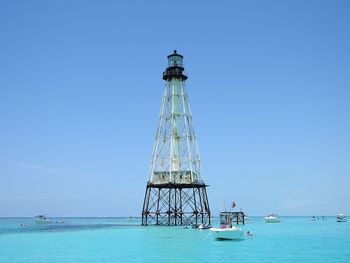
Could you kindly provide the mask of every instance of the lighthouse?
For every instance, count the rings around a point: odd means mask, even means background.
[[[159,120],[150,165],[149,173],[143,205],[142,216],[142,225],[187,225],[210,224],[210,211],[206,188],[201,168],[201,164],[196,135],[192,123],[192,116],[186,89],[186,79],[188,78],[184,73],[183,56],[179,54],[175,51],[167,57],[167,65],[166,69],[163,73],[163,79],[165,82],[165,86],[162,98]]]

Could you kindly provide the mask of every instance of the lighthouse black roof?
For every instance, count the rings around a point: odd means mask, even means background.
[[[174,50],[173,54],[168,55],[167,58],[169,58],[173,56],[178,56],[182,58],[184,57],[176,52],[178,51],[176,50]]]

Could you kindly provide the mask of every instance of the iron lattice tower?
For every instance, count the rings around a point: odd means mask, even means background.
[[[210,224],[210,213],[209,204],[206,191],[206,185],[202,176],[200,158],[195,133],[192,124],[192,116],[186,91],[185,84],[187,77],[184,73],[183,60],[183,56],[178,54],[175,49],[174,53],[168,56],[168,64],[163,76],[165,83],[165,88],[162,99],[160,116],[150,166],[149,177],[146,188],[142,214],[142,225],[175,225]]]

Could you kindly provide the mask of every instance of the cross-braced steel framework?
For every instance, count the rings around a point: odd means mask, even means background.
[[[205,185],[180,185],[168,184],[170,185],[147,186],[144,204],[147,208],[144,212],[142,219],[142,224],[145,225],[151,224],[162,225],[187,225],[210,224],[210,218],[208,202]]]
[[[166,70],[163,74],[163,78],[166,82],[164,93],[162,99],[161,109],[157,131],[150,166],[149,179],[147,184],[142,213],[142,225],[154,224],[159,225],[186,225],[203,223],[210,224],[210,212],[206,189],[201,169],[201,164],[196,137],[192,123],[192,116],[185,85],[187,77],[183,72],[183,57],[175,52],[168,56],[168,66]]]

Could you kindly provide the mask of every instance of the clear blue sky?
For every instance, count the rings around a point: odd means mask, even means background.
[[[55,216],[117,216],[140,215],[164,84],[161,76],[166,64],[166,56],[176,49],[184,56],[188,77],[187,85],[203,166],[211,208],[214,215],[232,199],[250,215],[263,215],[272,211],[284,215],[298,215],[350,213],[350,14],[350,2],[334,0],[252,1],[0,1],[0,216],[33,216],[39,213],[45,213]]]

